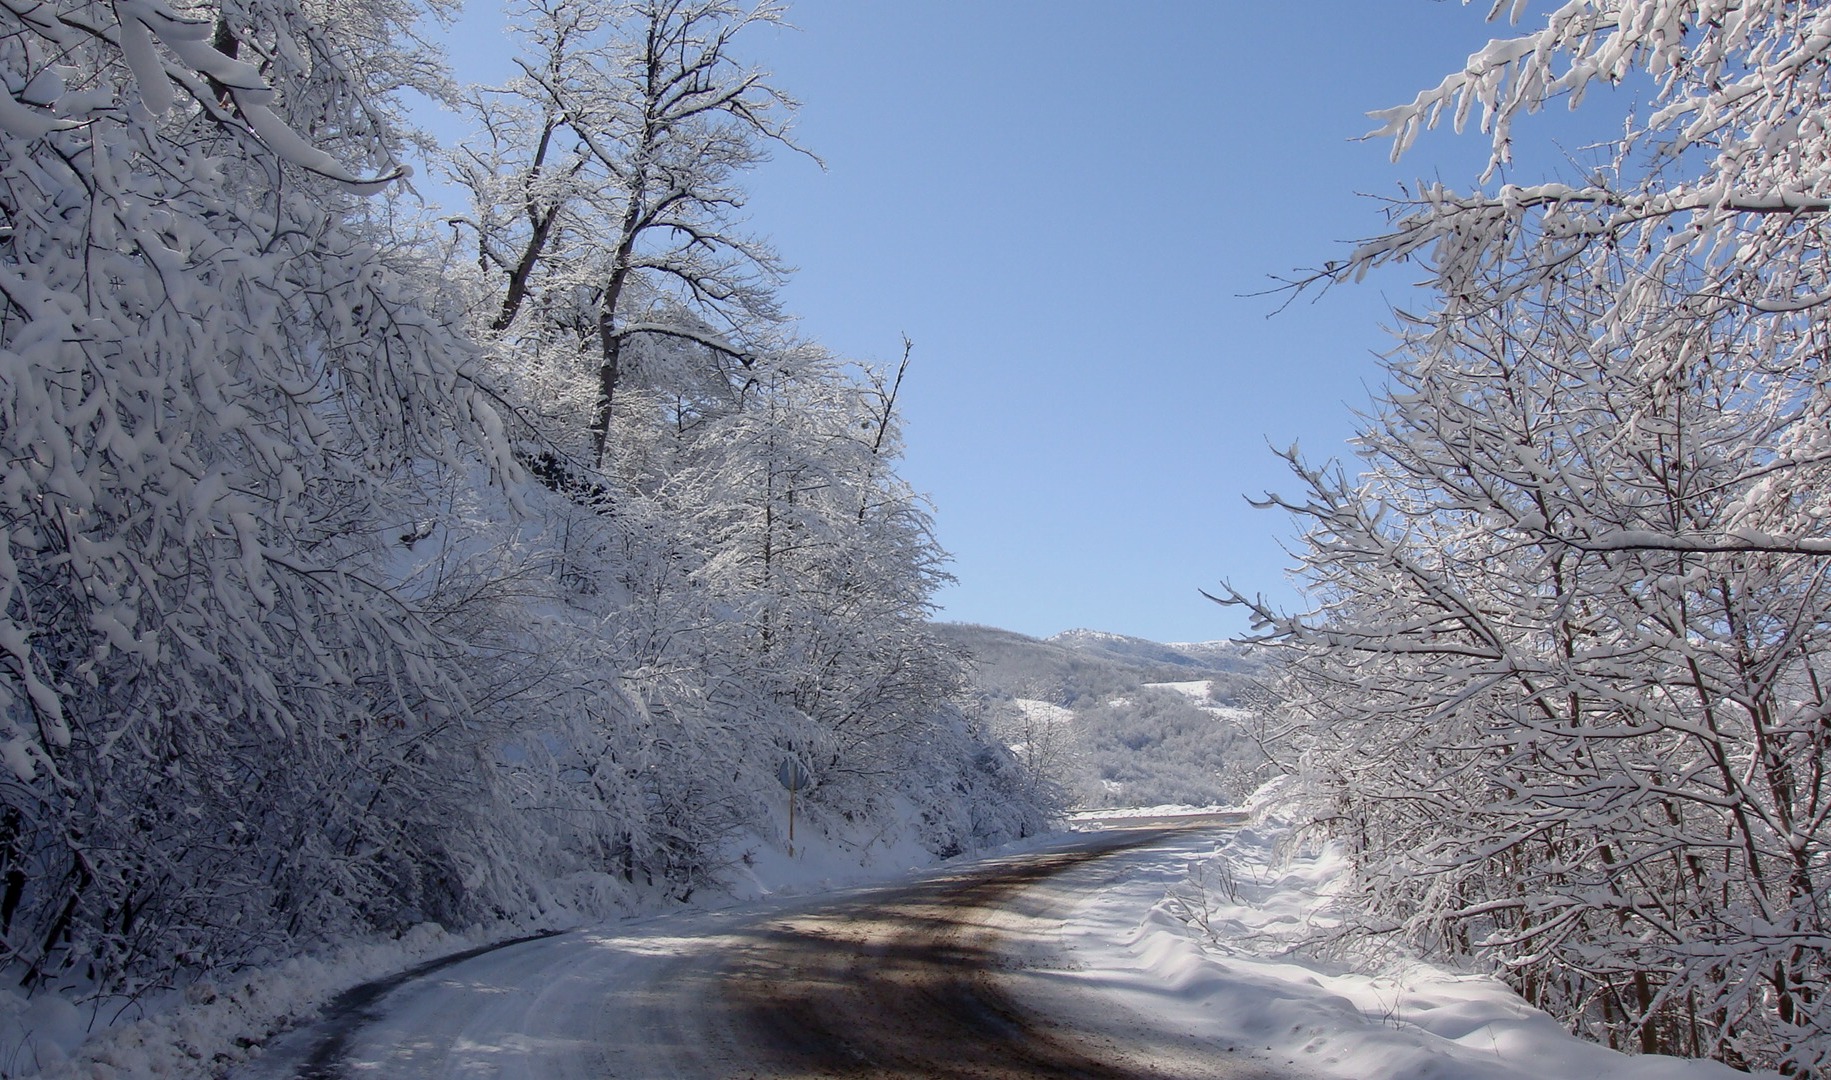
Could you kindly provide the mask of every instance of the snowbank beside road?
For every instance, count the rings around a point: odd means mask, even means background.
[[[1067,820],[1071,828],[1098,828],[1108,821],[1132,819],[1194,817],[1205,815],[1239,812],[1242,808],[1217,805],[1194,807],[1183,805],[1166,804],[1146,807],[1102,808],[1077,809],[1067,812]]]
[[[1253,825],[1184,838],[1112,862],[1060,932],[1082,978],[1107,986],[1122,1004],[1210,1045],[1253,1053],[1312,1073],[1351,1080],[1746,1080],[1749,1076],[1716,1063],[1622,1054],[1576,1038],[1491,976],[1452,972],[1403,958],[1323,957],[1305,949],[1312,930],[1333,924],[1329,905],[1348,868],[1342,851],[1331,843],[1292,848],[1293,826],[1274,805],[1260,804]]]
[[[594,923],[563,902],[538,915],[454,933],[427,922],[399,936],[347,940],[324,950],[140,1002],[80,1006],[51,993],[28,999],[16,992],[0,992],[0,1077],[37,1077],[41,1080],[150,1080],[154,1078],[218,1076],[260,1054],[260,1047],[279,1034],[315,1020],[338,995],[356,986],[458,954],[542,932]],[[641,895],[607,879],[601,889],[627,894],[622,904],[631,916],[693,919],[713,910],[752,906],[763,900],[822,894],[847,886],[897,879],[936,861],[906,828],[840,830],[831,823],[802,820],[793,857],[776,838],[742,836],[731,841],[728,891],[702,894],[690,907],[666,902],[658,890]],[[591,881],[569,882],[575,894],[592,891]],[[1034,838],[999,850],[1015,850],[1045,842]]]
[[[0,1076],[42,1077],[46,1080],[131,1080],[149,1078],[214,1076],[241,1060],[273,1033],[315,1017],[324,1004],[349,987],[447,956],[527,934],[529,927],[505,924],[458,934],[425,923],[396,939],[353,941],[319,955],[299,957],[218,982],[198,982],[165,1000],[139,1004],[143,1018],[126,1023],[125,1008],[95,1013],[53,995],[43,995],[13,1011],[9,999],[0,999],[0,1047],[5,1047]],[[59,1022],[43,1022],[48,1007]]]

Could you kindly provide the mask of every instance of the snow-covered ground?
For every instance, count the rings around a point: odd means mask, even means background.
[[[1145,688],[1168,690],[1181,694],[1193,704],[1216,716],[1237,723],[1242,723],[1251,719],[1254,715],[1253,710],[1236,707],[1212,704],[1210,700],[1212,679],[1176,682],[1144,683]]]
[[[219,1076],[259,1053],[258,1046],[274,1035],[311,1021],[344,990],[473,949],[546,931],[578,928],[580,920],[561,909],[549,914],[452,933],[427,922],[399,937],[352,940],[331,949],[214,982],[202,982],[157,999],[94,1010],[45,993],[29,999],[13,988],[0,989],[0,1078],[38,1077],[42,1080],[147,1080],[155,1078]],[[717,913],[906,876],[935,861],[906,830],[840,832],[813,828],[804,820],[793,857],[776,838],[741,837],[730,846],[731,880],[726,895],[703,894],[691,909],[655,904],[637,913],[637,920],[667,926],[716,918]]]
[[[1190,817],[1209,814],[1228,813],[1238,813],[1240,808],[1221,806],[1194,807],[1183,805],[1164,804],[1144,807],[1089,808],[1069,811],[1067,818],[1070,828],[1083,829],[1103,827],[1105,822],[1132,819]]]
[[[1333,844],[1290,849],[1291,828],[1278,803],[1268,800],[1255,807],[1255,824],[1221,832],[1204,832],[1075,871],[1090,877],[1084,898],[1060,933],[1080,969],[1076,978],[1099,982],[1121,1004],[1207,1043],[1239,1046],[1320,1076],[1373,1080],[1746,1080],[1748,1075],[1715,1063],[1625,1055],[1576,1038],[1492,977],[1444,970],[1399,958],[1322,958],[1304,950],[1305,932],[1330,921],[1329,903],[1347,868],[1341,850]]]
[[[1072,721],[1075,715],[1072,710],[1050,702],[1036,699],[1014,698],[1011,703],[1024,717],[1031,721],[1043,724],[1064,724]]]
[[[1211,680],[1203,679],[1190,681],[1148,683],[1142,684],[1147,687],[1168,690],[1182,694],[1198,705],[1206,702],[1210,692]]]
[[[1411,960],[1320,957],[1303,948],[1303,931],[1328,922],[1330,897],[1346,866],[1338,849],[1325,845],[1290,850],[1290,825],[1274,801],[1257,806],[1253,825],[1193,832],[1079,867],[1048,884],[1078,896],[1050,948],[1064,949],[1073,961],[1067,978],[1215,1053],[1245,1052],[1291,1064],[1296,1074],[1368,1080],[1725,1080],[1746,1076],[1715,1064],[1621,1055],[1574,1038],[1490,977],[1443,971]],[[306,1016],[336,990],[479,942],[427,930],[395,943],[356,945],[322,960],[295,961],[229,986],[194,989],[185,1003],[149,1020],[108,1032],[47,1073],[58,1077],[110,1078],[217,1075],[249,1055],[246,1045],[276,1019]],[[784,894],[817,892],[860,878],[835,854],[815,847],[798,860],[770,860],[755,867],[747,903],[772,909]],[[662,956],[671,941],[717,933],[743,912],[685,912],[601,929],[634,954],[645,937]],[[886,850],[869,872],[885,879],[908,876],[911,852]],[[14,1024],[74,1020],[24,1012],[10,1018]],[[1051,845],[1045,838],[1004,850],[1003,855]],[[0,1064],[0,1073],[28,1075],[16,1060]]]

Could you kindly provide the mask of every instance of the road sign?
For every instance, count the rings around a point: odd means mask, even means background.
[[[777,776],[780,783],[792,793],[806,789],[811,784],[811,776],[806,768],[797,758],[790,756],[783,759],[777,770]]]
[[[788,815],[788,855],[794,858],[794,830],[796,793],[810,785],[811,775],[799,759],[793,756],[787,756],[781,762],[777,771],[778,780],[789,792]]]

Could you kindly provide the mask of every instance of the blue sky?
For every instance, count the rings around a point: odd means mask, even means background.
[[[1356,141],[1370,126],[1365,111],[1407,101],[1504,29],[1484,22],[1487,6],[1431,0],[1312,0],[1304,5],[1186,0],[798,0],[789,11],[797,30],[755,32],[742,51],[803,103],[796,134],[827,166],[784,153],[753,175],[749,222],[798,268],[785,296],[805,335],[848,357],[892,362],[906,333],[916,346],[905,393],[906,477],[934,500],[936,528],[959,582],[939,594],[940,617],[1043,635],[1080,626],[1164,640],[1222,639],[1247,629],[1243,616],[1200,597],[1224,578],[1294,608],[1302,601],[1285,577],[1292,526],[1281,514],[1249,508],[1244,497],[1295,487],[1267,447],[1298,443],[1315,459],[1348,455],[1354,408],[1367,402],[1389,305],[1406,305],[1415,271],[1404,269],[1276,311],[1270,277],[1328,260],[1382,224],[1377,196],[1424,175],[1468,187],[1484,160],[1480,136],[1429,135],[1396,166],[1385,143]],[[460,78],[500,79],[504,50],[491,8],[469,8],[452,41]]]

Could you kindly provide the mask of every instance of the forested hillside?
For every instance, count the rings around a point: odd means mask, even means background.
[[[970,660],[979,709],[989,729],[1002,738],[1040,781],[1052,786],[1077,807],[1236,804],[1285,767],[1268,759],[1263,742],[1275,711],[1267,686],[1274,672],[1265,651],[1224,642],[1169,645],[1111,633],[1075,629],[1043,639],[980,626],[940,623],[935,631]]]
[[[778,305],[779,260],[735,218],[745,167],[789,145],[790,100],[740,58],[747,31],[779,11],[717,0],[533,3],[520,19],[515,80],[460,92],[414,31],[430,7],[396,0],[232,0],[207,9],[152,0],[0,3],[0,298],[0,951],[9,980],[86,995],[133,994],[354,933],[525,915],[558,907],[605,912],[636,896],[684,899],[716,886],[747,845],[779,843],[777,764],[793,755],[813,774],[802,827],[907,828],[938,854],[1027,834],[1051,814],[1015,758],[958,705],[965,671],[927,626],[929,594],[945,575],[924,504],[899,477],[898,391],[908,368],[852,365],[797,337]],[[437,158],[474,200],[425,229],[411,217],[399,90],[453,101],[478,134]]]

